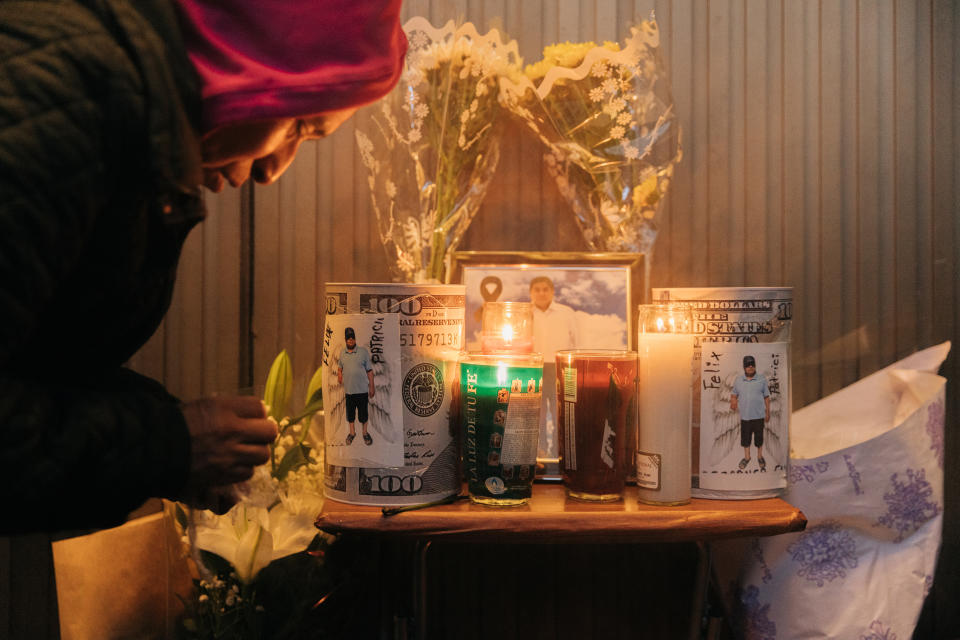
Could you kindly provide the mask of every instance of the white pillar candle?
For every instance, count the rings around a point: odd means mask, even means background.
[[[694,336],[686,333],[643,333],[638,336],[639,376],[639,424],[637,466],[638,497],[641,502],[666,505],[686,504],[691,500],[691,435],[692,379],[691,367],[694,351]]]

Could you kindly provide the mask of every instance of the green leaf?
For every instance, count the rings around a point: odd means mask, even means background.
[[[315,413],[323,409],[323,400],[319,393],[317,398],[305,407],[300,415],[302,419],[311,417]]]
[[[316,411],[323,408],[322,403],[322,378],[323,368],[321,365],[315,372],[309,382],[306,394],[305,406],[311,407],[315,402],[319,402],[319,407],[312,411]],[[306,413],[306,407],[303,412]]]
[[[275,359],[270,369],[267,380],[263,399],[269,408],[269,414],[279,422],[285,415],[292,391],[292,367],[286,350],[282,350]]]
[[[284,480],[287,474],[292,471],[308,462],[308,449],[302,445],[298,445],[287,451],[277,469],[275,476],[280,480]]]

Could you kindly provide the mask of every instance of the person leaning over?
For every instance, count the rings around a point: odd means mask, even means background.
[[[265,185],[275,181],[291,163],[302,140],[328,135],[360,106],[385,94],[398,80],[407,43],[399,23],[400,0],[313,0],[272,2],[196,0],[25,0],[0,3],[0,464],[0,501],[12,516],[1,519],[0,534],[87,529],[118,525],[149,497],[165,497],[224,512],[235,500],[230,484],[250,478],[254,467],[267,461],[276,430],[258,398],[222,396],[183,402],[158,383],[122,366],[155,332],[169,306],[181,249],[190,230],[205,217],[201,184],[215,191],[253,179]]]

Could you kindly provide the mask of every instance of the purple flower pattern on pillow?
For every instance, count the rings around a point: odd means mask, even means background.
[[[807,465],[791,464],[789,474],[789,482],[792,484],[796,484],[802,481],[813,482],[815,475],[814,470],[812,465]]]
[[[763,551],[759,538],[754,538],[751,543],[751,553],[762,571],[761,581],[765,584],[769,583],[774,578],[764,558]]]
[[[857,495],[862,495],[864,491],[861,486],[861,476],[859,472],[856,468],[853,462],[853,457],[849,454],[844,454],[843,456],[848,470],[848,474],[853,484],[854,490]]]
[[[852,536],[837,521],[826,521],[800,535],[798,539],[786,548],[792,560],[802,565],[796,574],[814,582],[821,588],[826,582],[846,577],[848,571],[857,567],[856,544]]]
[[[944,432],[945,410],[944,403],[941,399],[930,404],[928,408],[928,417],[926,427],[926,431],[931,440],[931,444],[930,449],[934,451],[940,468],[943,469],[944,465]]]
[[[815,480],[816,476],[825,472],[829,469],[829,461],[820,461],[815,464],[802,465],[796,464],[790,464],[789,481],[794,484],[804,481],[811,483]]]
[[[871,624],[867,632],[861,635],[859,640],[897,640],[897,634],[893,632],[890,628],[885,626],[880,620],[874,620]]]
[[[741,594],[740,603],[743,609],[740,619],[743,626],[742,635],[745,640],[776,640],[776,624],[768,618],[770,603],[761,604],[759,600],[759,590],[757,586],[748,585]]]
[[[891,475],[891,489],[882,495],[888,507],[886,513],[880,516],[876,524],[888,527],[899,535],[893,541],[897,543],[902,542],[906,536],[920,528],[924,523],[938,515],[941,511],[940,506],[929,499],[933,492],[931,485],[925,480],[925,469],[915,470],[907,468],[905,481],[898,481],[898,472]]]

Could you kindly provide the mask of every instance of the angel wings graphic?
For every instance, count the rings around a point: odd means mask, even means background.
[[[730,403],[733,386],[739,373],[735,372],[727,375],[723,380],[719,389],[714,391],[712,402],[708,403],[709,409],[702,414],[701,427],[701,440],[709,443],[708,461],[710,466],[719,465],[736,448],[740,448],[740,413],[731,409]],[[782,430],[780,426],[784,411],[782,393],[770,393],[770,420],[765,423],[763,447],[766,454],[779,463],[783,463],[786,458],[785,443],[781,438]],[[774,373],[766,369],[763,373],[769,381]],[[708,416],[712,418],[712,422],[707,420]]]
[[[394,372],[389,362],[381,360],[372,364],[372,370],[374,375],[375,395],[369,399],[368,409],[369,415],[368,428],[374,435],[378,434],[383,441],[393,444],[402,439],[402,416],[392,416],[390,402],[394,392],[393,385]],[[328,373],[329,377],[327,395],[325,395],[325,417],[333,427],[332,435],[328,430],[327,437],[330,442],[343,442],[349,430],[346,418],[346,396],[343,385],[338,382],[336,373],[340,365],[340,357],[345,347],[341,344],[334,349],[330,357]]]

